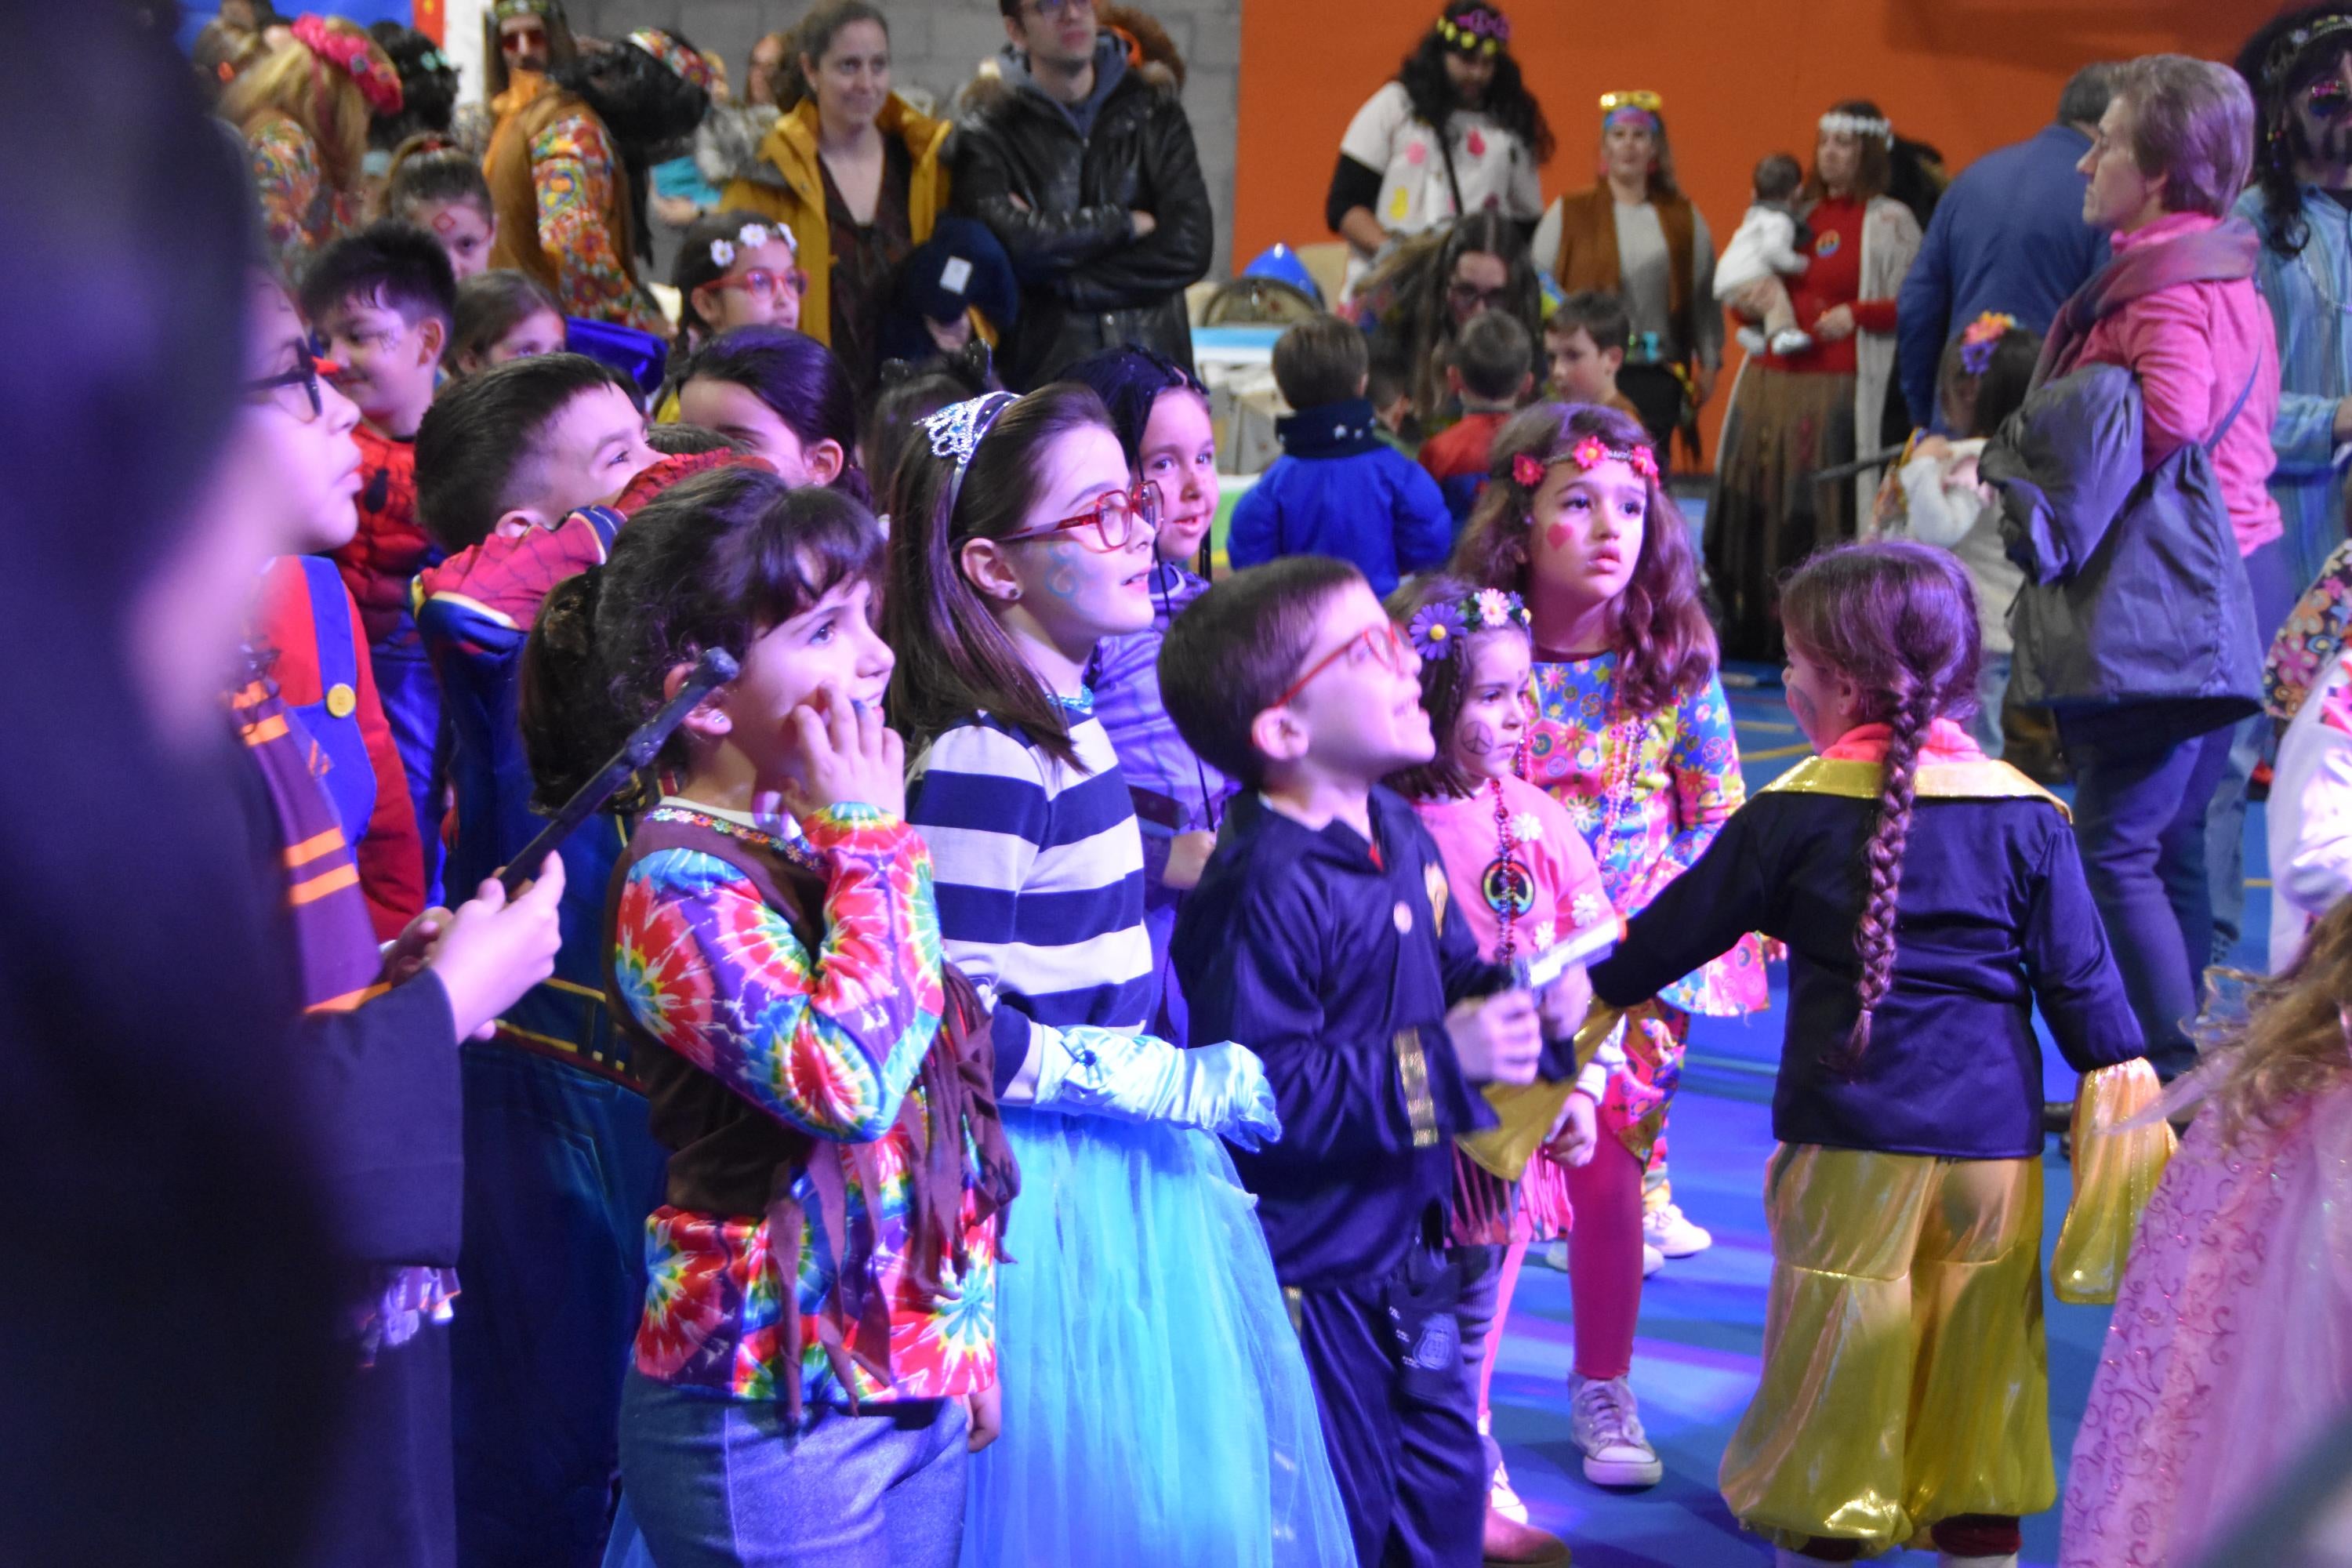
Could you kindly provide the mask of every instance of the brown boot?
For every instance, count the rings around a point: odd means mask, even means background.
[[[1483,1532],[1483,1557],[1489,1568],[1570,1568],[1571,1554],[1567,1545],[1556,1536],[1530,1525],[1520,1523],[1490,1508],[1486,1513]]]

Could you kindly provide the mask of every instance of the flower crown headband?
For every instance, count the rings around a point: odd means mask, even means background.
[[[754,223],[742,226],[731,240],[723,237],[711,241],[708,249],[711,262],[724,272],[732,267],[739,254],[738,247],[747,250],[756,249],[774,242],[782,242],[797,258],[797,240],[789,226],[780,224],[772,226]]]
[[[292,24],[292,36],[315,56],[334,65],[352,80],[373,112],[383,117],[397,114],[403,107],[404,95],[400,80],[365,37],[342,34],[331,30],[325,19],[314,14],[304,14]]]
[[[947,493],[946,516],[952,521],[962,483],[980,442],[1007,406],[1018,399],[1009,392],[995,392],[944,407],[921,420],[933,458],[953,461],[954,468]]]
[[[1581,470],[1589,471],[1610,460],[1622,463],[1655,484],[1661,477],[1653,448],[1645,444],[1612,447],[1597,436],[1587,435],[1568,450],[1545,458],[1525,451],[1513,457],[1509,478],[1522,489],[1531,492],[1541,485],[1548,468],[1558,464],[1571,461]]]
[[[1605,92],[1600,97],[1599,103],[1605,129],[1622,118],[1640,119],[1654,131],[1662,121],[1663,100],[1661,95],[1651,89],[1633,89]]]
[[[1495,56],[1509,44],[1511,30],[1507,20],[1500,12],[1481,8],[1468,12],[1458,17],[1441,17],[1436,26],[1440,37],[1451,47],[1460,52]]]
[[[2017,325],[2014,316],[1989,310],[1982,313],[1961,333],[1960,363],[1967,374],[1980,376],[1985,374],[2002,338]]]
[[[1845,134],[1863,140],[1877,140],[1891,148],[1895,141],[1891,121],[1882,117],[1872,117],[1843,112],[1822,114],[1817,125],[1822,134]]]
[[[1407,630],[1413,647],[1423,661],[1448,658],[1476,633],[1505,630],[1515,626],[1531,634],[1531,616],[1518,594],[1491,588],[1477,591],[1462,599],[1433,601],[1409,619]]]

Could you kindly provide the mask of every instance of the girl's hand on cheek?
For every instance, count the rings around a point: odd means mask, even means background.
[[[788,714],[784,723],[795,749],[798,776],[784,782],[781,791],[784,805],[798,818],[831,806],[858,803],[902,818],[905,813],[904,756],[902,740],[884,723],[878,708],[853,702],[835,682],[827,681],[805,704]]]

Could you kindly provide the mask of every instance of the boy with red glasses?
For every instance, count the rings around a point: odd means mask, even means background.
[[[1171,951],[1190,1006],[1192,1040],[1241,1040],[1261,1058],[1285,1130],[1278,1143],[1233,1156],[1257,1209],[1318,1390],[1325,1436],[1362,1563],[1479,1563],[1486,1490],[1485,1461],[1462,1367],[1455,1276],[1445,1251],[1454,1137],[1493,1122],[1473,1085],[1573,1077],[1569,1047],[1589,993],[1580,978],[1563,980],[1537,1003],[1502,967],[1482,962],[1466,923],[1450,916],[1439,851],[1410,805],[1378,782],[1436,751],[1417,681],[1420,661],[1354,567],[1304,555],[1241,573],[1213,587],[1171,626],[1159,666],[1164,703],[1186,742],[1241,784],[1202,882],[1180,917]]]

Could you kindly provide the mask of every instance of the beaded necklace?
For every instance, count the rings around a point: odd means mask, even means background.
[[[1502,783],[1499,777],[1491,782],[1498,844],[1498,857],[1500,938],[1495,962],[1508,964],[1516,952],[1516,924],[1519,912],[1519,879],[1523,871],[1517,859],[1518,841],[1504,795]]]

